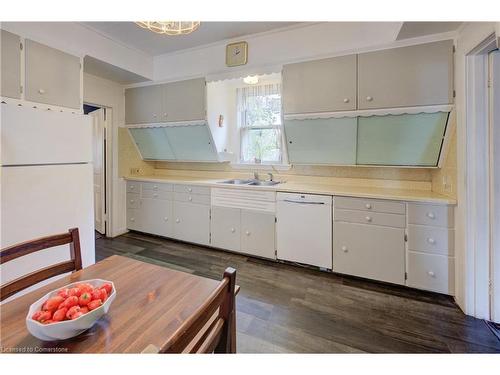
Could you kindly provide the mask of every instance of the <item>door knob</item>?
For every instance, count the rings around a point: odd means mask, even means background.
[[[188,192],[192,192],[192,188],[188,188]]]
[[[164,221],[168,221],[168,217],[164,217]]]
[[[368,209],[371,209],[372,207],[373,206],[369,203],[368,203],[364,206]]]
[[[428,238],[428,243],[433,244],[435,243],[435,240],[432,238]]]
[[[349,103],[349,99],[348,98],[344,98],[343,101],[345,103]]]
[[[347,246],[343,245],[341,248],[342,251],[346,253],[348,252],[348,250]]]
[[[372,101],[373,99],[373,97],[369,96],[367,96],[366,99],[368,101]]]
[[[192,197],[191,196],[187,199],[190,201],[192,201]]]
[[[176,219],[176,223],[180,223],[180,219]]]
[[[251,234],[249,233],[251,232],[247,231],[244,233],[248,236]]]
[[[38,91],[38,93],[43,95],[45,92],[45,90],[40,88]]]
[[[428,218],[433,219],[435,218],[435,214],[432,212],[428,212],[427,215]]]
[[[365,218],[367,222],[371,222],[372,220],[372,218],[370,216],[366,216]]]
[[[235,232],[235,228],[231,228],[230,230],[232,234],[233,233]]]
[[[435,277],[435,273],[432,271],[428,271],[427,274],[431,277]]]

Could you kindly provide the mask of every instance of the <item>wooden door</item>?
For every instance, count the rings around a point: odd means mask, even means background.
[[[241,210],[241,250],[243,253],[272,259],[276,259],[275,250],[275,215],[273,214],[260,212],[249,210]]]
[[[154,85],[150,86],[131,88],[125,90],[125,120],[126,124],[134,124],[151,123],[164,122],[162,115],[163,89],[162,85]]]
[[[283,108],[285,114],[339,111],[356,109],[356,55],[344,56],[286,65],[283,68]]]
[[[162,120],[170,122],[177,121],[181,121],[202,120],[206,119],[206,86],[204,77],[196,79],[174,82],[163,85],[164,94]]]
[[[240,209],[224,207],[213,206],[211,214],[211,245],[215,247],[236,251],[241,251],[241,229],[240,219],[241,211]]]
[[[20,87],[21,85],[21,50],[20,46],[21,42],[19,36],[4,30],[0,30],[1,43],[0,44],[1,49],[0,54],[1,71],[0,75],[1,79],[0,84],[0,96],[20,99],[21,95]]]
[[[71,108],[80,109],[82,105],[80,91],[81,66],[79,58],[58,50],[30,40],[25,40],[26,51],[25,60],[25,81],[26,91],[25,96],[27,100],[35,102]]]
[[[333,271],[335,272],[404,285],[405,281],[404,275],[405,271],[404,252],[405,254],[404,228],[396,228],[373,225],[348,223],[344,222],[335,222],[333,233]]]
[[[453,40],[443,41],[371,52],[358,55],[358,109],[367,109],[446,104],[453,102]]]

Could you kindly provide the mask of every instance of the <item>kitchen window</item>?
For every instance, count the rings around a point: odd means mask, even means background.
[[[281,96],[281,84],[275,83],[244,87],[237,89],[237,110],[238,124],[240,135],[240,162],[254,164],[282,164],[282,150],[283,146],[282,135]]]

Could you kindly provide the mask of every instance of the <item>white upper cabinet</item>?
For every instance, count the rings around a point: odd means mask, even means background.
[[[25,97],[26,100],[46,104],[78,109],[82,106],[80,89],[81,85],[81,69],[80,58],[36,42],[26,39],[25,44],[26,51],[25,58],[25,84],[26,88]]]
[[[324,112],[350,110],[356,109],[356,54],[338,57],[285,65],[283,69],[283,108],[285,114],[290,114]]]
[[[0,54],[1,59],[0,61],[1,67],[0,96],[8,97],[18,99],[21,97],[21,92],[20,88],[21,84],[21,41],[19,36],[3,30],[0,30],[1,41],[0,45],[1,49]]]
[[[205,78],[196,79],[174,82],[165,84],[131,88],[125,90],[126,109],[126,124],[133,124],[171,122],[199,120],[204,120],[206,116],[206,93]]]
[[[126,104],[125,109],[126,123],[131,124],[154,123],[162,121],[162,104],[163,90],[161,85],[154,85],[152,86],[138,87],[125,90],[125,98]]]
[[[448,104],[453,102],[453,40],[443,41],[365,53],[358,55],[358,109],[368,109]]]

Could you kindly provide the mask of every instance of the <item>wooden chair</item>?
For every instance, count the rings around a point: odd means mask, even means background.
[[[66,244],[70,244],[71,260],[63,262],[47,267],[11,281],[1,286],[0,293],[0,302],[20,291],[34,285],[39,282],[61,274],[82,269],[82,264],[79,233],[78,228],[72,228],[66,233],[49,236],[11,246],[0,251],[0,265],[23,256],[45,249]]]
[[[211,295],[195,313],[192,317],[184,322],[160,351],[162,353],[236,353],[236,322],[235,310],[236,270],[229,266],[225,271],[221,282]]]

